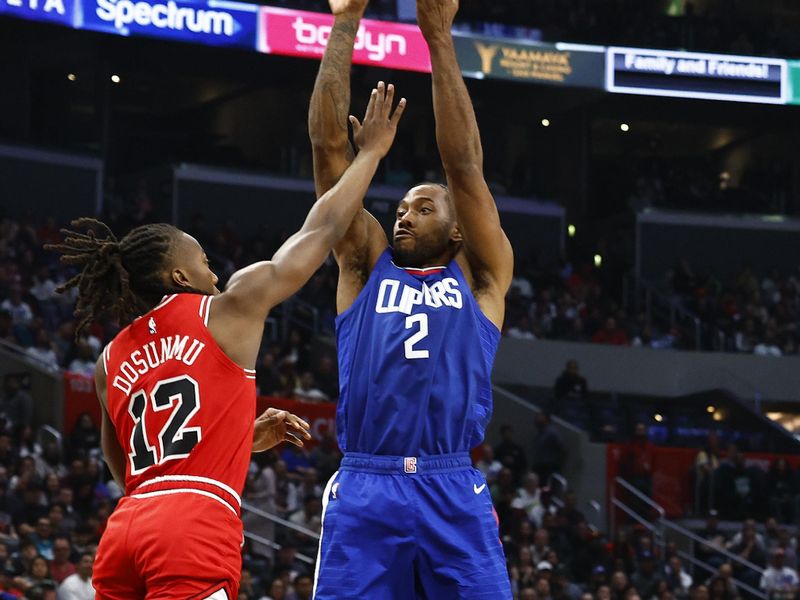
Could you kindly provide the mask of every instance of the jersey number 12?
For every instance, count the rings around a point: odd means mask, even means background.
[[[189,376],[181,376],[175,378],[159,381],[151,391],[149,404],[146,393],[140,390],[131,397],[128,411],[135,423],[130,440],[131,475],[138,474],[153,466],[167,461],[186,457],[201,439],[200,427],[186,427],[187,422],[199,411],[199,391],[197,382]],[[172,412],[158,435],[158,448],[150,444],[147,434],[146,423],[149,406],[152,411],[158,412],[172,408]]]

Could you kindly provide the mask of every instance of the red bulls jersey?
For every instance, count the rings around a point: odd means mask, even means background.
[[[206,327],[213,297],[194,294],[178,294],[165,297],[159,305],[120,332],[103,352],[107,379],[107,408],[121,445],[127,455],[125,480],[126,494],[139,498],[182,493],[200,495],[216,500],[239,515],[241,496],[251,455],[255,414],[255,372],[236,365],[220,348]]]

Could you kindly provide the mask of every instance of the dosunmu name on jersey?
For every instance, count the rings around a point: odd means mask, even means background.
[[[179,361],[188,366],[194,363],[205,347],[205,343],[189,336],[179,335],[173,335],[156,339],[145,344],[130,354],[128,358],[120,363],[119,372],[113,379],[112,386],[129,395],[137,381],[149,371],[171,360]]]

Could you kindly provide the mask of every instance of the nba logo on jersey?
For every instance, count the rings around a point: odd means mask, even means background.
[[[417,457],[404,457],[404,469],[405,473],[413,474],[417,472]]]
[[[157,332],[156,325],[156,323],[153,317],[150,317],[148,323],[149,333],[154,336]]]

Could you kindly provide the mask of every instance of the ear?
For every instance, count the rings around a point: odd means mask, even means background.
[[[173,283],[179,287],[192,287],[189,281],[188,275],[183,269],[179,268],[174,268],[170,274],[170,278]]]
[[[459,227],[457,223],[454,223],[451,229],[449,240],[454,243],[459,243],[463,242],[463,237]]]

